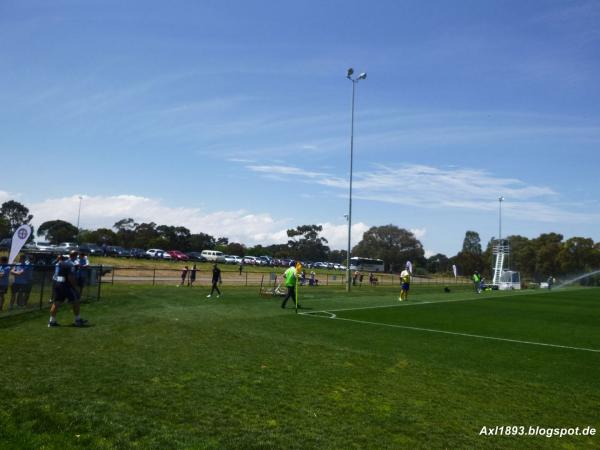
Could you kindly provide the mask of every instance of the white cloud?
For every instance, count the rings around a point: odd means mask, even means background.
[[[421,240],[426,234],[427,230],[424,228],[414,228],[416,229],[412,229],[408,230],[411,231],[417,239]]]
[[[81,216],[80,227],[93,229],[104,227],[110,228],[118,220],[131,217],[137,222],[154,222],[158,224],[177,226],[184,226],[194,233],[203,232],[218,237],[227,237],[231,240],[251,245],[257,243],[279,243],[287,241],[286,231],[287,221],[277,220],[267,213],[252,213],[245,210],[205,212],[198,208],[172,207],[164,204],[159,200],[133,195],[119,195],[117,196],[82,196]],[[32,205],[30,209],[34,217],[34,225],[38,226],[45,221],[60,219],[76,224],[79,204],[79,195],[69,197],[53,198]]]
[[[372,171],[359,171],[354,174],[354,198],[376,202],[390,203],[422,208],[433,208],[458,209],[487,212],[497,211],[498,205],[497,198],[501,195],[505,197],[503,212],[508,216],[524,220],[544,222],[590,223],[600,221],[600,214],[593,212],[579,212],[558,203],[559,194],[550,187],[527,184],[520,179],[497,177],[485,170],[466,168],[440,168],[424,165],[408,164],[395,167],[375,165]],[[290,175],[300,182],[317,184],[340,190],[340,195],[346,195],[345,191],[348,187],[348,180],[328,173],[320,172],[306,171],[301,168],[285,165],[249,165],[247,169],[278,179],[276,175]]]
[[[160,224],[186,227],[193,233],[203,232],[218,237],[228,237],[231,242],[239,242],[249,245],[283,243],[288,242],[287,229],[294,226],[287,220],[277,220],[267,213],[254,213],[244,210],[206,212],[198,208],[173,207],[166,205],[160,200],[134,195],[98,196],[82,195],[80,223],[82,229],[111,228],[118,220],[131,217],[137,222],[153,222]],[[34,217],[33,225],[37,227],[45,221],[60,219],[77,224],[80,194],[66,197],[52,198],[31,205],[30,209]],[[328,240],[328,245],[333,249],[345,249],[347,245],[347,223],[338,224],[326,222],[319,224],[324,227],[321,235]],[[370,225],[360,222],[352,225],[352,247],[362,239],[363,233],[369,229]],[[418,236],[424,235],[425,230],[411,230]],[[0,198],[11,198],[8,193],[0,191]]]
[[[347,249],[348,231],[348,224],[335,224],[327,222],[319,224],[324,228],[321,235],[328,240],[328,246],[332,249]],[[361,222],[352,225],[351,244],[352,248],[361,240],[363,235],[371,226]]]
[[[15,198],[15,196],[9,192],[0,190],[0,203],[3,203],[10,200]]]

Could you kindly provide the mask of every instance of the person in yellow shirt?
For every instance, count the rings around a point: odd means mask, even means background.
[[[411,275],[407,267],[401,272],[400,276],[401,282],[401,291],[399,299],[399,301],[404,301],[408,299],[408,295],[410,287],[410,281]]]
[[[287,302],[290,298],[295,305],[296,299],[295,292],[298,275],[294,262],[291,262],[289,268],[285,271],[283,275],[285,279],[285,284],[287,289],[287,293],[281,305],[281,308],[285,308]]]

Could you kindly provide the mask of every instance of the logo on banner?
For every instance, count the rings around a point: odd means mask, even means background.
[[[30,225],[24,224],[19,227],[15,232],[12,239],[12,243],[10,252],[9,257],[9,264],[12,264],[18,254],[31,235],[32,230]]]

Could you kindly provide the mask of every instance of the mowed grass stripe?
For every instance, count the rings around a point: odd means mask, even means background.
[[[336,318],[379,324],[401,328],[468,336],[526,343],[547,344],[551,346],[577,349],[595,352],[600,349],[600,331],[597,326],[600,318],[600,302],[595,300],[598,290],[581,290],[572,292],[566,291],[547,294],[509,296],[501,298],[487,297],[481,301],[451,300],[444,302],[414,303],[420,308],[388,307],[366,307],[358,309],[329,309],[325,311],[336,313]]]
[[[550,347],[598,353],[600,353],[600,349],[593,349],[553,344],[529,341],[510,339],[491,336],[487,336],[465,333],[437,330],[428,328],[416,327],[393,324],[352,319],[340,317],[325,317],[331,319],[357,323],[371,325],[398,328],[408,330],[420,331],[434,333],[438,333],[457,336],[491,340],[530,345]],[[316,315],[315,317],[323,317],[323,316]]]
[[[33,314],[27,319],[2,321],[0,350],[5,357],[3,376],[9,381],[0,385],[0,448],[257,448],[512,448],[592,447],[598,444],[597,438],[566,438],[558,440],[496,437],[481,437],[478,433],[483,425],[597,426],[599,360],[595,354],[512,344],[438,334],[410,332],[399,333],[397,329],[330,320],[313,320],[280,308],[280,299],[258,299],[257,290],[225,288],[222,299],[206,299],[207,290],[169,287],[107,287],[103,301],[83,306],[83,314],[95,326],[85,329],[46,329],[47,313]],[[397,297],[397,290],[376,288],[348,294],[338,289],[318,289],[307,291],[306,306],[314,311],[336,305],[355,307],[383,304]],[[439,288],[415,289],[412,301],[450,300],[474,295],[465,291],[442,295]],[[397,309],[406,314],[438,308],[451,316],[458,305],[480,305],[478,301]],[[59,314],[59,321],[69,324],[72,314],[67,308]]]

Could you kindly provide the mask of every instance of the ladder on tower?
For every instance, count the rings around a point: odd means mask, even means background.
[[[496,256],[495,263],[493,270],[493,277],[492,284],[496,286],[500,285],[500,281],[504,268],[504,262],[505,258],[510,252],[508,241],[503,240],[499,240],[497,244],[493,248],[493,254]]]

